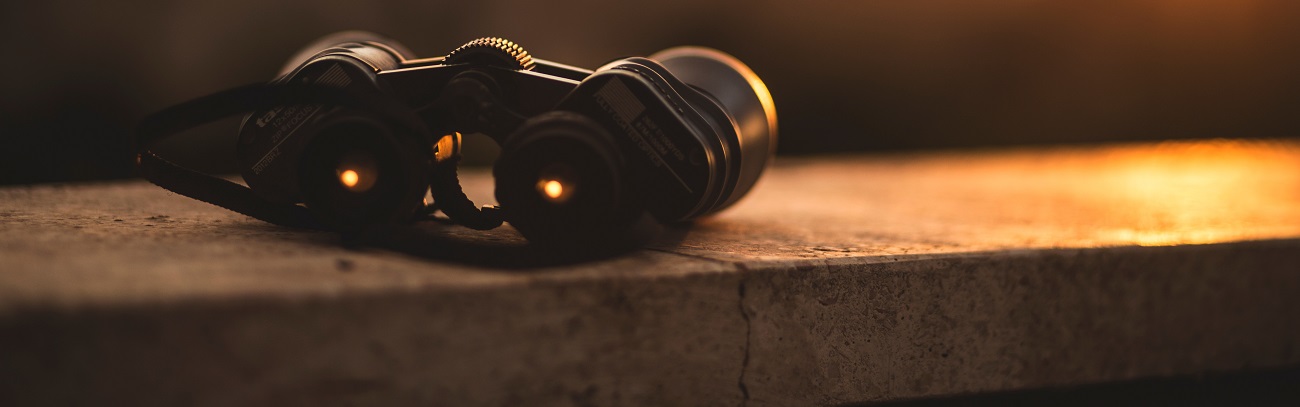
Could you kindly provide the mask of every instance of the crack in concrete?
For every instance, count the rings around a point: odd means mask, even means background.
[[[746,328],[745,343],[742,363],[738,379],[738,385],[743,397],[739,406],[746,406],[750,396],[749,391],[745,382],[745,378],[750,359],[751,342],[752,334],[752,324],[749,316],[745,308],[746,287],[745,280],[749,270],[741,261],[734,264],[741,273],[740,279],[738,285],[738,307]]]
[[[745,341],[742,361],[737,382],[738,387],[742,395],[742,399],[739,404],[742,407],[747,405],[750,398],[750,394],[745,379],[750,359],[752,335],[752,323],[749,315],[745,308],[746,286],[746,278],[750,271],[749,267],[743,262],[728,262],[724,260],[693,254],[683,253],[661,248],[648,247],[644,250],[655,251],[694,259],[712,262],[729,263],[739,272],[738,293],[738,309],[745,324]]]

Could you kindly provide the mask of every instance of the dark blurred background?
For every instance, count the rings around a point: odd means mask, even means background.
[[[1190,0],[780,1],[368,1],[163,1],[99,2],[64,0],[6,2],[0,10],[5,42],[0,74],[1,184],[132,177],[129,129],[142,116],[173,103],[240,84],[269,80],[288,56],[316,37],[343,29],[371,30],[399,40],[422,56],[437,56],[474,37],[493,35],[513,39],[541,58],[592,68],[619,56],[644,55],[673,45],[696,44],[721,48],[748,63],[769,85],[780,112],[782,154],[1101,142],[1117,140],[1223,137],[1295,137],[1300,128],[1300,3],[1293,0]],[[237,120],[203,129],[186,157],[204,169],[233,172],[233,137]]]

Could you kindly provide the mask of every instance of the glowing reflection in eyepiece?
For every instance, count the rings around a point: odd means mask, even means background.
[[[563,192],[563,185],[559,181],[553,180],[549,180],[544,183],[542,188],[545,195],[549,198],[553,200],[557,200],[562,196]]]
[[[555,204],[566,203],[574,194],[575,185],[581,184],[581,180],[569,165],[560,161],[546,166],[539,171],[536,180],[535,189],[543,200]]]
[[[360,180],[359,174],[355,171],[350,169],[343,171],[339,174],[339,180],[345,187],[352,188],[356,187]]]
[[[555,204],[563,203],[569,200],[572,195],[572,188],[566,186],[566,182],[554,177],[543,177],[536,183],[536,189],[544,200]]]
[[[345,154],[341,157],[335,167],[334,173],[339,183],[350,192],[357,193],[365,193],[374,187],[380,176],[382,176],[378,163],[372,155],[364,151],[356,151]]]

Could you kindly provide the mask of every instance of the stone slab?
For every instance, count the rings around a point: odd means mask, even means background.
[[[579,405],[656,404],[830,404],[1083,384],[1126,379],[1285,366],[1300,360],[1300,144],[1287,141],[1203,141],[1084,147],[781,159],[747,199],[716,217],[672,228],[644,250],[577,263],[529,265],[531,252],[508,226],[485,234],[432,222],[402,239],[408,246],[434,246],[426,251],[355,245],[330,234],[276,227],[183,198],[138,181],[0,188],[0,404],[516,404]],[[487,173],[469,174],[470,196],[490,202]]]

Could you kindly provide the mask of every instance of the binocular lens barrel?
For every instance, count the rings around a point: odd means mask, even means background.
[[[702,91],[720,105],[730,117],[737,129],[739,150],[732,153],[740,162],[740,171],[736,179],[736,187],[713,211],[721,210],[743,197],[754,185],[774,153],[777,143],[777,118],[771,95],[764,82],[747,66],[731,55],[712,49],[700,47],[675,47],[653,54],[648,58],[661,64],[681,81]]]

